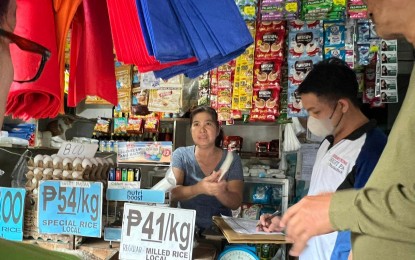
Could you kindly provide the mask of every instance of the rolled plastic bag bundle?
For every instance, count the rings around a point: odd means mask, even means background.
[[[118,103],[116,84],[112,41],[107,6],[99,0],[83,0],[76,13],[74,19],[72,26],[71,41],[70,72],[68,95],[68,106],[75,106],[89,95],[94,96],[98,96],[115,105]]]
[[[150,189],[155,190],[160,190],[165,192],[169,192],[171,190],[175,187],[176,187],[176,179],[172,170],[172,166],[171,168],[170,166],[166,173],[165,177],[156,184]]]
[[[293,117],[292,119],[292,123],[293,129],[294,131],[297,136],[300,134],[304,133],[306,130],[301,124],[298,118],[299,117]]]
[[[58,54],[56,39],[52,1],[46,0],[28,1],[30,0],[17,0],[17,7],[18,5],[16,16],[18,17],[16,27],[14,32],[18,35],[31,40],[42,45],[50,50],[51,56],[47,62],[39,79],[34,82],[24,83],[13,82],[9,94],[6,110],[6,114],[11,114],[13,117],[25,120],[32,118],[44,118],[57,116],[61,105],[61,93],[59,79]],[[14,66],[16,80],[26,80],[35,76],[40,63],[40,55],[21,50],[16,45],[10,45],[11,53]]]
[[[284,134],[283,148],[283,152],[291,152],[299,150],[301,147],[301,145],[293,129],[292,123],[289,123],[285,125]]]

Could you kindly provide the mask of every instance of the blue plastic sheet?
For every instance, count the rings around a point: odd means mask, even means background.
[[[169,1],[163,0],[137,0],[137,6],[141,5],[141,10],[147,29],[148,35],[144,35],[144,38],[148,38],[145,42],[151,42],[151,45],[155,58],[161,62],[169,62],[181,60],[194,57],[194,53]]]
[[[193,0],[137,0],[137,5],[141,5],[142,11],[138,10],[139,15],[143,16],[142,19],[146,25],[148,33],[147,37],[156,58],[162,62],[172,61],[174,59],[181,59],[188,55],[195,55],[198,61],[194,63],[190,64],[175,66],[160,70],[154,72],[155,76],[160,78],[167,79],[182,73],[189,77],[194,78],[237,57],[244,52],[247,47],[253,43],[253,39],[247,28],[245,23],[241,16],[238,8],[233,0],[211,0],[207,1]]]

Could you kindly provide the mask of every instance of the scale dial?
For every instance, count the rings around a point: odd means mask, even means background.
[[[222,252],[219,256],[218,260],[259,260],[259,258],[255,253],[250,250],[246,249],[247,248],[233,247],[235,248],[230,248]]]

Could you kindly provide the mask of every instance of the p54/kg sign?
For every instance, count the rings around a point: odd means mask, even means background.
[[[16,241],[23,241],[23,228],[24,210],[25,194],[26,192],[24,188],[10,188],[0,187],[0,238],[5,239]]]
[[[67,234],[92,237],[101,237],[102,207],[102,195],[103,185],[99,182],[71,181],[44,181],[39,184],[38,215],[38,224],[40,233],[57,234]]]
[[[124,210],[120,250],[120,259],[143,259],[147,260],[180,259],[192,259],[193,242],[196,210],[191,210],[165,207],[149,206],[127,203],[124,206]]]

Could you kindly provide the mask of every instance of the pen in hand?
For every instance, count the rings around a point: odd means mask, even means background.
[[[278,210],[276,211],[270,215],[266,217],[268,218],[265,219],[266,222],[271,222],[271,219],[275,217],[280,215],[280,211]],[[262,223],[261,225],[260,220],[256,226],[258,228],[262,228]]]

